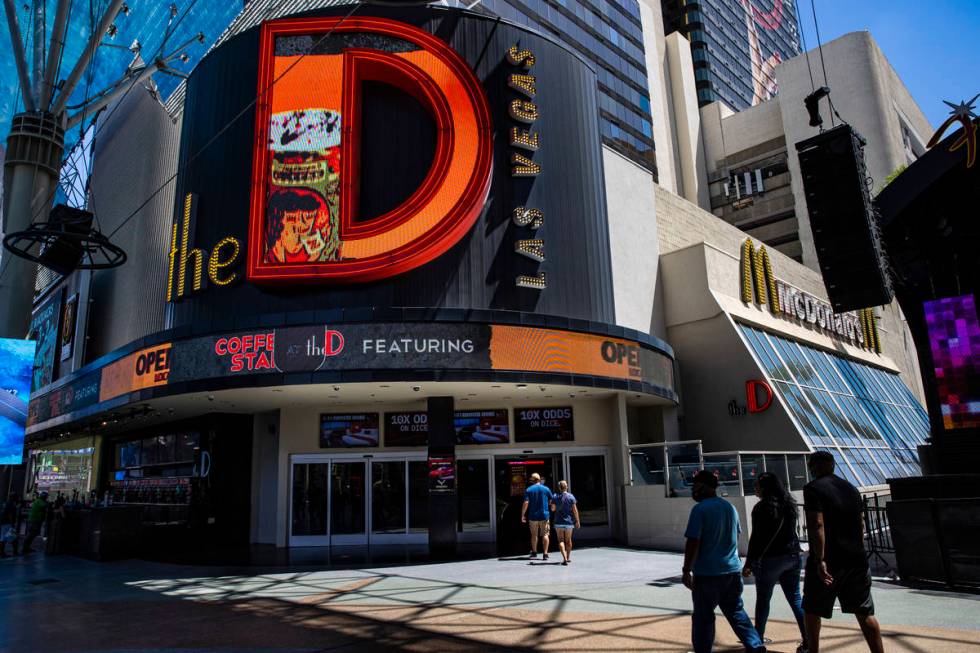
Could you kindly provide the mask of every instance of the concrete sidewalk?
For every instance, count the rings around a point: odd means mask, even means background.
[[[222,651],[265,652],[322,651],[688,651],[690,646],[690,595],[677,578],[682,559],[676,554],[610,548],[577,549],[571,566],[527,558],[495,558],[446,563],[318,570],[313,568],[275,569],[193,567],[134,561],[98,563],[67,557],[0,560],[0,651],[84,651],[88,652],[157,651],[173,653]],[[980,596],[914,589],[883,582],[875,586],[876,610],[886,632],[886,650],[915,652],[980,651]],[[838,615],[824,626],[824,651],[866,651],[852,616]],[[771,650],[794,652],[799,635],[782,596],[775,596],[768,634],[775,642]],[[717,650],[741,650],[723,618],[719,617]],[[755,603],[754,586],[746,586],[745,601],[750,614]]]

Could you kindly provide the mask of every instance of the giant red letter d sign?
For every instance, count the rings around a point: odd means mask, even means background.
[[[746,382],[746,402],[748,413],[759,413],[763,412],[769,408],[773,400],[773,391],[767,382],[762,380],[750,380]],[[760,390],[763,397],[761,404],[759,398]]]
[[[415,27],[387,19],[366,17],[290,19],[268,22],[262,26],[247,275],[254,281],[314,279],[344,283],[368,281],[396,275],[431,261],[454,245],[476,222],[489,192],[492,145],[490,115],[481,85],[465,62],[445,42]],[[423,182],[399,207],[368,221],[358,220],[358,192],[371,192],[358,184],[361,86],[364,81],[387,83],[409,93],[429,111],[435,122],[437,137],[434,160]]]

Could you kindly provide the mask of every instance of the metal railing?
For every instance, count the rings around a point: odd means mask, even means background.
[[[891,562],[882,554],[895,554],[895,548],[893,543],[886,505],[890,495],[875,495],[863,497],[863,510],[865,549],[870,562],[874,559],[890,568]]]

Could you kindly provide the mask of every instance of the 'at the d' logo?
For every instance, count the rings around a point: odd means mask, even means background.
[[[480,84],[464,61],[441,40],[417,28],[387,19],[367,17],[290,19],[268,22],[262,26],[255,150],[247,275],[254,281],[310,278],[343,283],[368,281],[399,274],[434,259],[455,244],[472,227],[484,205],[489,190],[492,149],[490,114]],[[387,83],[412,95],[433,115],[437,136],[434,161],[422,184],[400,206],[368,222],[357,219],[360,124],[360,90],[364,81]]]

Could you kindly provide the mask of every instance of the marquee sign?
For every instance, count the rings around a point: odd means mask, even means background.
[[[234,377],[276,374],[386,370],[452,370],[501,371],[588,376],[647,384],[662,393],[673,393],[672,358],[643,343],[602,335],[532,327],[471,323],[436,322],[400,323],[365,323],[252,329],[176,340],[137,350],[29,401],[27,424],[33,426],[59,416],[122,397],[149,390],[165,393],[168,386]],[[175,391],[187,391],[178,385]]]
[[[376,17],[279,19],[262,25],[258,88],[267,90],[257,111],[247,275],[251,281],[278,281],[303,278],[345,282],[363,282],[396,275],[430,261],[450,248],[472,227],[483,208],[489,190],[492,143],[490,113],[482,87],[466,63],[445,42],[424,31],[404,23]],[[382,216],[362,222],[358,216],[361,83],[368,81],[392,85],[412,95],[431,115],[436,125],[435,158],[423,182],[405,202]]]
[[[748,237],[742,244],[741,269],[741,299],[743,303],[767,304],[772,314],[807,323],[833,337],[846,340],[856,345],[878,353],[882,352],[877,327],[877,319],[872,308],[836,314],[829,303],[788,284],[774,276],[769,256],[765,246],[760,246],[757,251]]]

